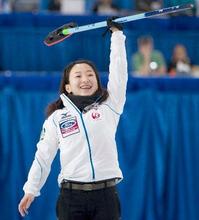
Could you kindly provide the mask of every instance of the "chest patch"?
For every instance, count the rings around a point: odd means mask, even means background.
[[[64,120],[62,120],[59,124],[60,130],[63,138],[67,137],[67,136],[75,134],[80,132],[76,116],[72,116],[74,117],[69,117]]]

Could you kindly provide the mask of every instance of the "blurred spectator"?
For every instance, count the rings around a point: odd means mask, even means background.
[[[75,15],[80,14],[84,14],[85,12],[85,0],[60,0],[61,8],[61,13],[64,14],[73,14]]]
[[[27,0],[29,1],[21,0],[10,0],[11,4],[10,2],[12,10],[12,11],[17,12],[28,12],[37,11],[39,8],[39,0]]]
[[[173,50],[171,61],[169,65],[168,66],[168,72],[170,76],[185,75],[191,75],[192,69],[192,67],[190,59],[187,53],[187,51],[184,45],[180,44],[176,44]]]
[[[156,75],[162,75],[166,74],[166,63],[164,58],[161,52],[157,50],[154,50],[153,38],[150,36],[143,36],[138,39],[138,52],[134,53],[132,57],[132,62],[134,73],[141,76]]]
[[[135,3],[135,10],[138,12],[144,12],[148,11],[155,10],[162,8],[163,4],[163,0],[136,0]]]
[[[197,0],[195,5],[196,9],[196,16],[199,16],[199,1]]]
[[[93,8],[93,12],[99,14],[106,14],[110,15],[112,14],[116,14],[121,10],[111,1],[113,0],[97,0],[94,5]]]
[[[0,0],[0,12],[4,12],[2,13],[7,12],[5,13],[10,12],[11,12],[11,2],[8,0]]]
[[[55,11],[59,12],[61,8],[61,5],[60,0],[50,0],[48,7],[48,10],[51,11]]]

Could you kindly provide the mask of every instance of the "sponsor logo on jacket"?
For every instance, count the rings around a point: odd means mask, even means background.
[[[94,120],[96,120],[100,118],[100,113],[98,112],[92,112],[92,114],[91,115]]]
[[[59,124],[60,130],[63,138],[67,137],[67,136],[75,134],[80,132],[79,127],[76,116],[72,116],[74,117],[65,118],[67,119],[61,121]]]
[[[40,135],[40,141],[44,139],[45,133],[46,132],[45,127],[43,127]]]

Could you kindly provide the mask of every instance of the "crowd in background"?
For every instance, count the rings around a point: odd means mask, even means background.
[[[171,14],[168,16],[176,16],[180,15],[187,16],[195,16],[199,15],[199,0],[171,0],[167,1],[163,0],[27,0],[0,0],[0,12],[4,13],[38,11],[50,13],[73,14],[93,14],[100,15],[119,16],[140,13],[165,7],[169,7],[175,5],[186,4],[191,3],[195,6],[192,10],[188,10],[177,13]],[[186,75],[190,75],[199,72],[198,66],[192,63],[192,61],[189,57],[186,47],[177,41],[173,49],[171,59],[166,61],[163,54],[159,51],[155,49],[155,40],[150,36],[142,36],[138,38],[137,47],[137,52],[131,56],[132,75],[141,76],[165,75],[166,72],[169,76]]]
[[[123,14],[145,12],[151,10],[155,10],[164,7],[169,7],[175,5],[186,4],[191,3],[195,5],[194,9],[192,10],[177,13],[177,15],[199,15],[198,8],[199,1],[197,0],[138,0],[27,0],[0,0],[0,12],[10,12],[17,11],[15,12],[36,11],[49,11],[65,13],[83,14],[87,13],[108,14]]]
[[[166,61],[163,54],[162,55],[161,51],[155,50],[154,45],[154,41],[152,37],[150,36],[141,36],[138,40],[138,51],[134,54],[132,55],[132,59],[133,75],[142,76],[162,76],[166,74],[170,76],[190,76],[197,75],[199,70],[199,66],[193,64],[189,56],[186,48],[183,44],[177,43],[176,44],[173,49],[171,58],[170,59],[168,63]]]

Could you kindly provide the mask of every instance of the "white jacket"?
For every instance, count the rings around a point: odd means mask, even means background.
[[[122,112],[126,97],[127,71],[127,65],[125,45],[125,37],[121,31],[117,31],[112,34],[111,41],[111,47],[109,73],[108,89],[109,97],[101,104],[96,106],[87,112],[82,114],[79,110],[66,95],[62,94],[61,98],[65,107],[56,111],[44,122],[42,135],[37,145],[37,150],[33,163],[29,172],[28,179],[23,188],[26,193],[30,193],[36,196],[40,195],[40,190],[44,184],[49,174],[51,168],[51,164],[59,148],[60,154],[61,171],[58,178],[59,186],[63,179],[84,182],[90,182],[103,180],[117,177],[122,179],[122,173],[119,167],[117,149],[115,139],[116,131],[120,115]]]

